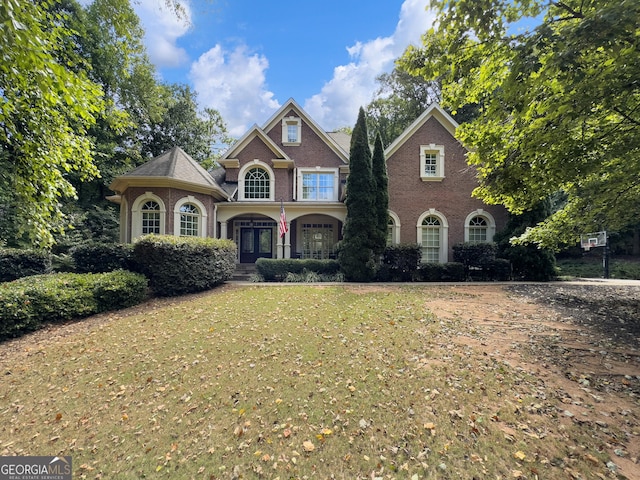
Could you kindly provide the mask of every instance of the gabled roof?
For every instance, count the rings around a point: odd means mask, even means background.
[[[174,147],[131,171],[114,179],[110,186],[112,190],[122,193],[130,186],[164,186],[185,187],[192,190],[211,194],[221,199],[229,199],[229,196],[203,167],[179,147]]]
[[[388,158],[392,155],[432,117],[438,121],[451,135],[455,137],[455,132],[459,125],[438,103],[432,103],[419,117],[396,138],[385,150],[385,157]]]
[[[218,161],[219,164],[225,165],[225,161],[236,158],[237,153],[246,147],[253,139],[258,138],[273,152],[275,158],[282,159],[292,163],[292,161],[284,151],[267,135],[263,129],[254,124],[245,135],[238,140],[230,149],[226,151]]]
[[[297,103],[293,98],[290,98],[281,108],[276,111],[272,117],[268,119],[262,128],[263,132],[268,132],[276,125],[280,122],[286,113],[293,109],[297,114],[338,156],[345,164],[348,164],[349,154],[348,148],[346,152],[341,145],[330,135],[319,126]]]

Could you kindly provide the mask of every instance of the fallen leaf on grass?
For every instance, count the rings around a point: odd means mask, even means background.
[[[306,442],[303,442],[303,447],[306,452],[311,452],[315,450],[315,446],[312,442],[308,441],[304,441]]]
[[[526,458],[526,454],[525,453],[521,451],[518,451],[514,453],[514,457],[522,461],[523,460]]]

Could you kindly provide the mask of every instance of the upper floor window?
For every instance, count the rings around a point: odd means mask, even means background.
[[[439,145],[432,144],[428,145],[420,145],[420,176],[423,181],[441,181],[444,177],[444,145]]]
[[[244,191],[244,199],[270,199],[270,180],[269,173],[264,169],[257,167],[253,167],[247,171],[245,176]]]
[[[141,217],[142,222],[141,226],[143,235],[150,234],[161,234],[161,218],[160,205],[156,202],[152,200],[148,200],[141,207]]]
[[[180,236],[199,236],[200,230],[199,226],[201,214],[197,206],[191,203],[185,203],[180,208]]]
[[[301,119],[296,117],[285,117],[282,121],[282,143],[285,145],[299,145],[301,142]]]
[[[299,173],[299,192],[298,199],[305,201],[337,201],[338,197],[338,178],[337,171],[331,170],[315,170],[313,171],[303,171]]]

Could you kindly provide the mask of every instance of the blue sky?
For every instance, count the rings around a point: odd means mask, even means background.
[[[431,27],[434,15],[426,10],[427,0],[305,0],[298,2],[261,2],[254,0],[185,0],[187,19],[182,21],[164,7],[164,0],[141,0],[132,3],[141,19],[146,35],[145,42],[149,56],[164,81],[190,84],[197,93],[200,107],[211,107],[220,111],[234,137],[240,137],[254,123],[261,125],[291,96],[326,130],[355,125],[358,108],[370,102],[377,86],[375,76],[393,70],[393,62],[411,43],[419,45],[421,35]]]

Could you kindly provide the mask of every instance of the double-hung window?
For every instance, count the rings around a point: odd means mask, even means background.
[[[298,199],[302,201],[314,201],[321,202],[338,201],[337,171],[333,170],[310,170],[299,172],[298,180],[299,182],[298,195]]]
[[[428,145],[420,145],[420,176],[423,181],[441,181],[444,177],[444,145],[439,145],[432,144]]]
[[[282,143],[289,146],[294,145],[301,145],[301,139],[302,128],[301,118],[291,116],[283,118],[282,123]]]

